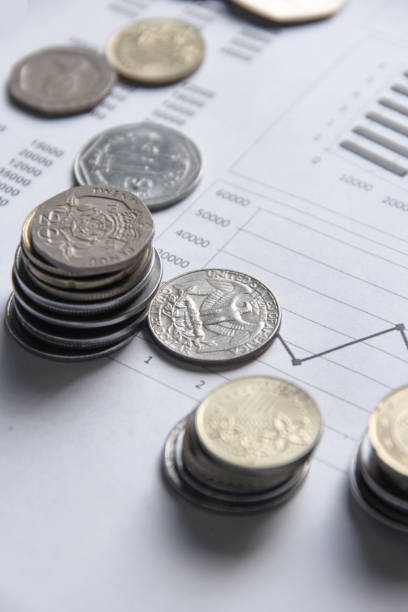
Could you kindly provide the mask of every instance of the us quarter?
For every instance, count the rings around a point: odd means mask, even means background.
[[[316,20],[326,18],[334,14],[338,11],[345,5],[347,0],[230,0],[235,4],[261,17],[275,22],[286,23],[292,23]]]
[[[43,259],[57,267],[65,269],[78,276],[91,276],[113,272],[133,265],[151,242],[154,231],[153,222],[150,212],[138,197],[125,191],[109,187],[91,187],[83,186],[69,189],[55,196],[37,207],[31,223],[31,240],[33,248]]]
[[[235,271],[220,269],[195,270],[181,275],[162,285],[150,306],[148,320],[149,327],[154,338],[163,348],[179,358],[206,365],[226,365],[254,357],[266,349],[274,339],[279,329],[281,318],[280,308],[277,299],[269,288],[251,276]]]
[[[194,143],[179,131],[148,121],[118,126],[104,131],[90,140],[79,152],[74,163],[74,171],[77,182],[82,185],[109,185],[132,192],[140,198],[152,210],[159,209],[172,204],[186,197],[196,186],[200,178],[202,163],[200,151]]]
[[[116,73],[108,64],[102,55],[90,49],[76,46],[56,46],[41,49],[21,59],[12,69],[9,81],[9,93],[19,103],[40,113],[51,116],[75,114],[89,110],[101,101],[110,91],[116,80]]]
[[[200,65],[204,56],[204,42],[202,36],[196,28],[180,20],[161,18],[153,18],[130,24],[117,32],[110,38],[106,48],[106,55],[109,63],[124,77],[140,82],[150,84],[163,84],[175,82],[186,77],[195,71]]]

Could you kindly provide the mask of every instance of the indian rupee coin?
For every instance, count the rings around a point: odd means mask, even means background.
[[[240,272],[222,269],[207,269],[189,272],[179,276],[162,285],[150,305],[148,322],[151,333],[160,346],[175,356],[189,361],[206,365],[226,365],[252,358],[266,350],[278,333],[281,319],[281,314],[278,302],[271,290],[255,278]]]
[[[96,105],[109,93],[117,78],[115,71],[109,66],[104,56],[88,48],[73,46],[56,46],[41,49],[22,58],[12,69],[8,86],[11,97],[19,103],[39,113],[50,116],[68,115],[87,111]]]
[[[64,269],[77,276],[93,276],[118,271],[133,265],[150,244],[154,233],[153,221],[150,212],[138,197],[126,191],[106,186],[105,187],[82,186],[69,189],[51,198],[37,207],[31,222],[31,243],[34,251],[49,263],[59,268]]]
[[[74,171],[76,179],[80,185],[109,185],[134,193],[152,210],[161,209],[185,198],[196,186],[201,175],[202,163],[200,151],[194,143],[179,131],[148,121],[118,126],[104,131],[93,138],[79,151],[74,163]]]
[[[346,4],[347,0],[232,0],[230,1],[242,8],[263,18],[278,23],[293,23],[311,21],[326,18],[336,13]]]
[[[199,31],[191,25],[179,20],[164,18],[153,18],[133,23],[116,32],[109,40],[106,49],[106,56],[108,61],[119,74],[126,78],[146,84],[157,85],[170,83],[183,79],[196,71],[202,62],[205,48],[204,41]]]

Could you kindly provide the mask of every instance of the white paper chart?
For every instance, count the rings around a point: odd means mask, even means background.
[[[272,288],[282,307],[282,326],[277,340],[259,359],[234,369],[220,371],[181,364],[162,352],[143,329],[127,348],[106,359],[80,364],[59,364],[38,359],[20,349],[1,328],[0,421],[0,610],[6,612],[127,612],[131,610],[221,612],[276,608],[301,611],[406,612],[408,592],[407,540],[376,524],[351,506],[347,486],[348,467],[377,401],[393,389],[408,383],[408,35],[406,0],[350,0],[342,12],[327,21],[284,28],[261,23],[220,0],[121,0],[60,3],[38,0],[2,8],[0,67],[3,81],[0,120],[1,302],[4,306],[11,289],[10,272],[24,217],[36,205],[73,184],[72,162],[83,143],[101,130],[120,124],[149,119],[180,130],[195,141],[203,154],[204,169],[199,188],[184,201],[154,215],[156,239],[167,279],[195,268],[220,267],[247,272]],[[162,446],[171,427],[215,387],[224,382],[253,374],[279,376],[303,386],[318,402],[326,424],[304,488],[291,502],[273,512],[251,517],[230,517],[207,514],[170,496],[159,475]],[[107,99],[86,115],[53,120],[36,117],[10,104],[6,90],[7,73],[16,59],[40,47],[55,44],[85,44],[102,51],[109,35],[130,21],[152,16],[173,16],[199,27],[208,47],[203,67],[185,82],[162,88],[146,88],[119,81]]]

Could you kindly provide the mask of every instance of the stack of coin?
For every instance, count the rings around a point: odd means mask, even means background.
[[[352,465],[351,474],[351,489],[355,499],[373,517],[383,523],[395,529],[408,533],[408,387],[403,387],[391,393],[382,400],[371,416],[367,433],[361,443]]]
[[[14,290],[7,304],[6,324],[11,335],[25,348],[42,357],[70,361],[90,359],[105,355],[122,347],[130,341],[147,315],[147,309],[159,286],[162,272],[160,258],[151,244],[154,232],[153,221],[149,211],[140,199],[128,192],[108,187],[77,187],[58,194],[33,210],[24,223],[20,244],[17,250],[12,275]]]
[[[282,503],[294,495],[303,481],[309,469],[310,458],[320,437],[321,419],[318,407],[310,396],[292,383],[276,378],[259,376],[239,379],[221,386],[204,399],[195,411],[180,421],[172,430],[165,445],[163,463],[164,476],[171,487],[187,500],[206,509],[230,513],[246,513],[266,509]]]

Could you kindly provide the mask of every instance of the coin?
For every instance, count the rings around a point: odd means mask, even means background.
[[[32,336],[45,343],[61,347],[73,348],[77,350],[90,349],[110,346],[118,343],[135,333],[143,321],[143,317],[138,317],[124,325],[119,325],[96,329],[85,329],[77,328],[75,329],[63,328],[56,326],[45,325],[40,323],[19,305],[15,299],[14,304],[15,314],[21,326]]]
[[[200,178],[202,163],[200,151],[192,141],[180,132],[162,125],[147,121],[118,126],[104,131],[91,139],[77,154],[74,164],[74,171],[76,179],[80,185],[109,185],[132,192],[142,199],[146,206],[153,210],[168,206],[186,197],[196,186]]]
[[[287,467],[306,460],[317,444],[321,433],[321,419],[319,409],[311,397],[304,391],[290,382],[276,378],[258,376],[235,380],[222,385],[206,397],[195,412],[195,428],[199,441],[209,455],[216,461],[228,467],[261,471]]]
[[[131,274],[106,287],[98,288],[91,291],[63,288],[57,288],[41,280],[31,272],[32,268],[28,267],[23,263],[25,270],[32,282],[48,294],[66,301],[70,301],[83,303],[107,300],[125,293],[130,289],[136,294],[141,291],[148,280],[152,270],[154,259],[152,249],[148,249],[144,261],[140,267],[134,268]],[[17,260],[22,251],[18,251]],[[16,265],[21,265],[20,262]]]
[[[109,187],[93,187],[83,186],[69,189],[55,196],[37,207],[31,223],[31,242],[34,250],[49,263],[73,273],[78,276],[91,276],[113,272],[131,266],[150,244],[154,233],[153,221],[150,213],[141,200],[129,192]]]
[[[379,404],[377,408],[371,416],[369,424],[369,433],[370,441],[379,459],[388,472],[392,471],[397,479],[408,482],[408,387],[402,387],[386,396]]]
[[[52,346],[38,340],[26,332],[19,323],[15,313],[13,297],[11,294],[7,304],[5,321],[6,327],[9,333],[16,342],[26,350],[41,358],[57,361],[72,362],[90,360],[107,356],[126,346],[132,340],[133,336],[131,335],[117,344],[112,346],[95,349],[74,350],[71,348]]]
[[[108,64],[102,55],[88,48],[73,46],[56,46],[41,49],[22,58],[12,69],[9,81],[9,93],[19,103],[40,113],[51,116],[66,115],[84,112],[90,109],[100,102],[110,91],[116,80],[116,73]]]
[[[275,22],[288,23],[292,23],[309,21],[321,19],[331,16],[342,8],[345,4],[347,0],[230,0],[234,3],[244,9],[261,17]]]
[[[311,397],[296,385],[280,379],[258,376],[235,380],[219,387],[207,396],[195,410],[172,429],[165,444],[163,460],[164,475],[169,484],[186,499],[205,508],[222,512],[250,512],[265,509],[284,502],[296,492],[308,473],[311,455],[319,440],[321,432],[321,419],[319,409]]]
[[[113,35],[108,42],[106,49],[106,55],[109,63],[123,76],[129,79],[148,84],[167,84],[183,79],[195,71],[200,65],[204,56],[204,41],[198,30],[193,26],[178,20],[165,18],[154,18],[136,22],[124,27]]]
[[[148,320],[149,327],[154,339],[165,349],[177,357],[207,365],[226,365],[255,357],[268,347],[277,334],[281,319],[280,308],[276,298],[270,289],[251,276],[235,271],[220,269],[195,270],[181,275],[162,285],[150,306]]]
[[[140,297],[140,308],[143,309],[154,295],[154,291],[150,289],[150,294],[142,300],[142,296],[144,292],[139,296],[139,289],[133,287],[121,295],[108,300],[98,302],[80,303],[68,301],[64,301],[56,298],[52,299],[46,292],[40,291],[38,287],[32,283],[18,257],[13,268],[12,277],[13,286],[18,290],[19,289],[35,303],[49,311],[72,316],[88,316],[92,315],[96,316],[102,313],[116,310],[127,305],[131,302],[135,303],[139,303],[135,298]],[[161,276],[161,264],[159,255],[153,250],[154,255],[151,276],[154,286],[158,283]]]
[[[160,259],[156,258],[156,265],[148,282],[140,294],[135,297],[130,303],[115,310],[106,312],[101,315],[92,313],[88,314],[82,312],[80,317],[68,309],[64,310],[62,314],[49,309],[43,304],[38,304],[25,293],[23,287],[16,282],[14,286],[15,299],[20,304],[33,316],[46,323],[63,327],[88,329],[104,327],[126,322],[138,315],[143,316],[143,320],[148,316],[145,310],[157,291],[160,284],[162,270]]]

